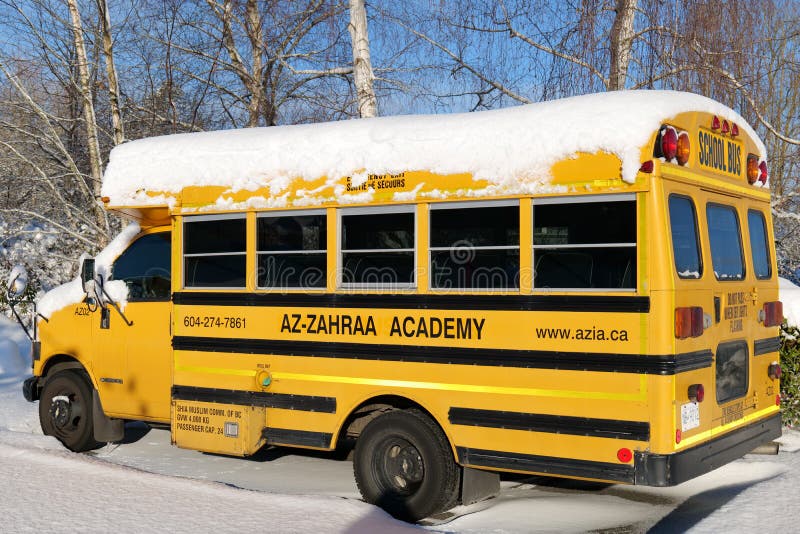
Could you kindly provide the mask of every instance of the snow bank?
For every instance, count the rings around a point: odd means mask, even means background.
[[[0,315],[0,431],[7,430],[29,433],[40,433],[36,405],[26,402],[22,395],[22,382],[25,377],[30,375],[31,370],[30,349],[30,342],[20,326],[15,322]]]
[[[792,326],[800,327],[800,288],[787,279],[779,278],[779,298],[783,305],[783,312],[788,324]]]
[[[229,187],[231,191],[252,190],[268,186],[273,196],[279,196],[294,178],[310,180],[325,176],[332,182],[346,176],[396,173],[413,170],[442,174],[471,173],[475,179],[484,179],[501,191],[519,190],[521,184],[547,183],[552,164],[579,152],[606,151],[621,158],[623,180],[633,182],[640,166],[640,148],[665,120],[685,111],[706,111],[734,122],[757,142],[762,155],[767,151],[746,120],[730,108],[699,95],[672,91],[614,91],[484,112],[446,115],[400,116],[316,124],[181,134],[137,140],[112,149],[101,192],[110,199],[110,205],[151,205],[165,202],[163,197],[149,198],[145,192],[177,193],[187,186],[215,185]]]
[[[82,302],[85,296],[82,283],[79,276],[71,281],[56,287],[42,296],[37,302],[37,311],[44,316],[49,318],[55,312],[67,306]],[[95,270],[96,276],[106,280],[110,277],[112,263],[127,247],[140,231],[138,223],[131,223],[95,257]],[[120,281],[106,281],[104,287],[113,300],[123,308],[127,302],[127,288],[124,282]]]

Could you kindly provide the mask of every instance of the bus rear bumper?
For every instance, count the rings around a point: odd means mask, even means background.
[[[695,447],[673,454],[654,454],[646,452],[635,453],[634,474],[635,484],[653,486],[673,486],[706,473],[743,456],[757,447],[781,436],[782,431],[780,412],[775,415],[750,424]]]

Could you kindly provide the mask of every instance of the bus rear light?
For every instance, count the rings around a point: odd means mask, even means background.
[[[704,386],[701,384],[691,384],[688,389],[688,396],[689,400],[693,402],[702,403],[704,399]]]
[[[675,443],[678,444],[680,443],[682,438],[682,434],[680,429],[676,429],[675,436]]]
[[[702,307],[683,307],[675,309],[675,338],[682,339],[698,337],[703,334],[704,326],[704,315]]]
[[[760,171],[758,161],[758,157],[753,154],[748,154],[747,161],[747,166],[746,170],[748,183],[752,185],[759,179]]]
[[[766,161],[761,161],[758,166],[759,174],[758,181],[765,185],[766,185],[768,177],[768,170],[767,166]]]
[[[711,128],[713,130],[719,130],[721,126],[720,121],[720,120],[717,116],[713,116]]]
[[[781,326],[783,319],[783,306],[781,301],[774,301],[772,302],[765,302],[763,306],[763,323],[765,327]]]
[[[652,160],[648,160],[648,161],[643,162],[639,170],[641,172],[648,173],[652,173],[654,169],[654,164]]]
[[[780,365],[776,360],[769,365],[768,370],[768,375],[770,379],[775,380],[779,380],[782,375],[782,369]]]
[[[781,404],[781,398],[780,394],[777,394],[776,397],[775,402],[776,406],[780,406]]]
[[[730,126],[727,120],[723,120],[722,122],[721,133],[726,134],[730,132]]]
[[[631,450],[628,448],[620,448],[617,452],[617,459],[622,463],[629,463],[632,459],[633,455]]]
[[[731,130],[731,136],[734,137],[738,136],[739,134],[739,128],[737,124],[736,123],[732,123]]]
[[[661,136],[661,152],[666,161],[671,161],[676,157],[678,146],[678,136],[676,130],[671,127],[665,127]]]
[[[677,141],[676,156],[677,161],[680,165],[684,165],[688,162],[690,154],[691,149],[690,144],[690,139],[688,133],[682,132],[678,137]]]

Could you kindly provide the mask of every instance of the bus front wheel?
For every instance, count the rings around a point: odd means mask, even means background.
[[[398,519],[416,521],[448,509],[457,501],[460,482],[460,470],[454,461],[449,444],[442,430],[430,417],[416,410],[397,410],[377,416],[363,430],[356,444],[354,459],[354,471],[356,482],[365,501],[379,506]]]
[[[40,421],[44,434],[54,436],[66,447],[75,452],[81,452],[97,448],[103,444],[96,441],[93,434],[92,391],[87,379],[77,371],[67,370],[56,373],[47,379],[44,385],[40,399],[39,412]]]

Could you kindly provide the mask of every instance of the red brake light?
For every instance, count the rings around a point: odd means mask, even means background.
[[[665,127],[661,137],[661,152],[666,161],[670,161],[676,157],[678,146],[678,135],[674,128],[670,127]]]
[[[688,389],[688,396],[689,400],[699,403],[703,402],[704,398],[704,386],[701,384],[691,384]]]
[[[720,129],[720,119],[716,116],[714,116],[712,120],[712,124],[711,126],[712,130],[716,130]]]
[[[639,170],[641,172],[648,173],[652,173],[654,169],[654,164],[652,160],[648,160],[648,161],[643,162]]]
[[[691,337],[698,337],[703,334],[704,326],[704,316],[702,307],[683,307],[675,309],[675,337],[678,339],[685,339]]]
[[[678,137],[677,141],[676,152],[676,157],[677,161],[680,165],[684,165],[688,162],[690,154],[690,139],[688,133],[682,132]]]
[[[732,123],[731,130],[731,136],[734,137],[738,136],[739,134],[739,128],[737,124],[736,123]]]
[[[633,455],[631,450],[627,448],[620,448],[617,452],[617,456],[618,460],[622,463],[629,463],[632,459]]]
[[[781,301],[774,301],[772,302],[765,302],[763,306],[764,326],[767,327],[780,326],[783,321],[783,306]]]
[[[779,393],[778,395],[777,393],[775,402],[776,406],[780,406],[781,402],[781,397]]]
[[[768,368],[768,375],[770,379],[777,380],[781,378],[782,374],[782,368],[778,362],[772,362]]]
[[[676,429],[675,438],[676,445],[680,443],[682,438],[682,434],[680,429]]]
[[[758,181],[763,184],[767,184],[768,175],[768,171],[766,161],[761,161],[758,166],[759,174]]]

